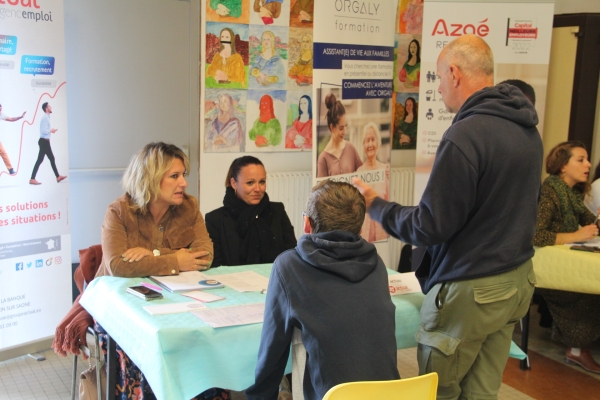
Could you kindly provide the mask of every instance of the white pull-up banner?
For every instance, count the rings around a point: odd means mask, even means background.
[[[68,157],[68,143],[63,0],[5,0],[0,2],[0,153],[2,160],[0,167],[0,360],[37,350],[35,344],[51,339],[58,323],[66,314],[72,303],[71,281]]]
[[[445,45],[463,34],[474,34],[483,38],[492,49],[494,56],[495,83],[517,79],[529,84],[534,90],[536,99],[535,105],[539,118],[538,130],[543,134],[543,125],[551,41],[554,3],[550,2],[504,1],[506,2],[442,1],[425,1],[422,23],[422,40],[420,64],[420,85],[419,92],[420,102],[418,116],[418,137],[416,145],[415,205],[419,202],[430,175],[438,145],[446,129],[451,125],[454,115],[446,111],[442,98],[437,91],[439,84],[436,74],[436,66],[437,58]]]

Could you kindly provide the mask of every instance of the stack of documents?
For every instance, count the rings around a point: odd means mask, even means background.
[[[162,287],[171,292],[178,292],[194,290],[203,290],[223,287],[225,285],[211,277],[205,275],[197,271],[189,271],[187,272],[182,272],[178,275],[166,276],[150,276],[151,279]]]
[[[245,271],[236,273],[217,275],[212,275],[211,278],[214,279],[239,292],[249,292],[254,291],[259,292],[267,288],[269,279],[253,271]]]

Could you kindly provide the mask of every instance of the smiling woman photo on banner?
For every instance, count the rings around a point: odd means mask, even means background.
[[[345,107],[336,97],[333,93],[328,93],[325,98],[325,105],[327,109],[325,116],[330,134],[330,138],[325,148],[318,157],[317,166],[317,177],[325,177],[346,174],[354,172],[363,164],[357,151],[353,144],[345,139],[348,125],[348,121]]]

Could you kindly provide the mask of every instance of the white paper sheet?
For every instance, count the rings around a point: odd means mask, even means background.
[[[146,311],[152,315],[158,315],[180,313],[201,309],[207,307],[205,305],[196,301],[192,301],[194,302],[176,303],[164,304],[160,305],[150,306],[145,306],[143,307]]]
[[[180,291],[184,291],[189,290],[198,289],[198,281],[203,280],[208,278],[205,275],[197,271],[190,271],[186,272],[182,272],[178,275],[166,276],[151,276],[150,279],[157,283],[161,286],[173,292]]]
[[[215,288],[223,287],[222,284],[215,284],[211,282],[216,279],[209,277],[198,271],[188,271],[186,272],[182,272],[178,275],[166,276],[150,276],[151,280],[157,283],[162,287],[172,292],[176,292],[196,290],[200,289],[205,290]],[[204,281],[209,280],[211,283],[207,284]]]
[[[589,247],[600,247],[600,237],[596,237],[593,239],[588,241],[582,242],[578,242],[567,244],[566,245],[570,247],[570,246],[575,245],[581,245]]]
[[[388,275],[389,291],[392,296],[396,295],[400,295],[412,293],[421,293],[422,291],[419,283],[416,277],[414,272],[407,273]]]
[[[223,297],[208,293],[201,291],[197,290],[199,291],[192,291],[180,294],[183,296],[189,297],[202,302],[211,302],[225,299],[225,297]]]
[[[227,286],[234,289],[239,292],[245,292],[266,290],[269,279],[253,271],[245,271],[245,272],[217,275],[211,275],[210,279],[218,280]]]
[[[260,323],[263,322],[265,303],[254,303],[243,305],[210,309],[208,308],[191,312],[195,315],[195,316],[214,328]]]

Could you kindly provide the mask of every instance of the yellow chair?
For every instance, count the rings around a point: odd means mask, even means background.
[[[432,400],[436,399],[438,380],[438,374],[434,372],[428,374],[412,378],[387,381],[370,381],[345,383],[337,385],[329,390],[323,398],[323,400],[358,400],[381,399]]]

